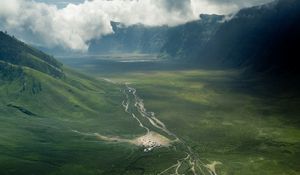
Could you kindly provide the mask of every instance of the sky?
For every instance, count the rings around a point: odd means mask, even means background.
[[[113,33],[110,21],[114,21],[121,22],[128,26],[139,23],[149,26],[159,26],[163,25],[174,26],[190,21],[198,19],[200,14],[228,14],[237,12],[241,8],[259,5],[273,0],[0,0],[0,29],[5,30],[26,42],[37,46],[41,46],[49,48],[55,47],[59,47],[78,52],[87,52],[89,45],[89,41]]]

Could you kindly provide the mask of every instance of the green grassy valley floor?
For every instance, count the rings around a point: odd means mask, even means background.
[[[205,160],[209,162],[216,161],[222,162],[222,165],[217,166],[217,173],[224,175],[234,175],[289,174],[300,174],[299,162],[300,148],[299,108],[300,102],[299,98],[276,94],[260,95],[255,95],[255,87],[248,87],[252,83],[238,84],[239,72],[229,71],[219,71],[189,70],[187,71],[162,71],[129,73],[122,76],[116,75],[109,77],[113,80],[120,82],[131,82],[143,98],[146,107],[157,113],[159,119],[163,121],[168,127],[172,131],[182,138]],[[263,87],[256,87],[259,89]]]
[[[234,71],[187,69],[172,70],[167,68],[140,70],[129,68],[125,71],[116,70],[116,66],[103,68],[98,64],[90,62],[87,64],[77,64],[71,65],[95,78],[89,78],[68,70],[66,79],[62,82],[50,77],[34,72],[30,74],[40,77],[42,89],[39,93],[26,92],[27,95],[16,93],[19,86],[17,81],[5,86],[0,86],[0,174],[6,175],[35,174],[63,175],[128,174],[158,174],[186,156],[185,150],[179,147],[157,148],[149,152],[144,152],[142,148],[128,143],[110,142],[94,137],[93,132],[106,136],[131,139],[143,135],[144,131],[132,117],[125,112],[122,103],[125,97],[122,91],[126,83],[135,88],[138,96],[142,99],[146,109],[154,112],[157,118],[165,124],[168,129],[186,143],[202,163],[209,165],[215,161],[223,164],[216,165],[216,174],[221,175],[281,175],[285,174],[292,175],[300,174],[300,136],[299,113],[300,98],[285,94],[261,93],[262,89],[267,92],[266,86],[250,81],[240,81],[240,71]],[[162,174],[193,174],[188,164],[181,166],[177,172],[173,169]]]

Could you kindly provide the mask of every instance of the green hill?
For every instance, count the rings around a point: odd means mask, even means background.
[[[0,48],[0,161],[0,174],[5,175],[34,174],[74,174],[75,172],[81,174],[87,174],[91,169],[95,170],[95,159],[94,154],[109,157],[97,161],[97,164],[103,164],[100,169],[105,170],[108,164],[119,155],[107,155],[101,151],[111,149],[107,144],[96,142],[82,141],[82,136],[77,133],[73,132],[73,130],[84,132],[97,132],[109,135],[132,135],[132,133],[140,134],[140,128],[131,128],[132,122],[130,117],[123,117],[124,111],[121,102],[124,96],[120,92],[120,87],[103,80],[97,80],[78,73],[67,68],[53,58],[24,44],[16,39],[1,32]],[[94,153],[85,154],[92,149]],[[117,149],[116,152],[123,152]]]
[[[64,120],[71,119],[80,119],[85,120],[88,118],[100,116],[109,116],[113,115],[117,117],[124,112],[121,106],[121,101],[123,97],[120,91],[120,86],[100,79],[95,79],[82,74],[65,67],[52,57],[29,46],[6,34],[1,32],[0,69],[0,117],[7,117],[13,114],[14,118],[23,117],[29,117],[33,114],[33,116],[43,118],[59,118]]]
[[[50,75],[56,77],[63,77],[62,64],[56,60],[52,57],[44,53],[29,46],[13,37],[10,36],[2,32],[0,32],[0,61],[3,61],[12,64],[16,65],[29,67],[31,68]]]

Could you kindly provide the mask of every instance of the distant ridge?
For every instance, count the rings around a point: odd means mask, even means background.
[[[106,36],[104,36],[100,39],[95,39],[90,42],[89,53],[96,54],[120,53],[159,53],[160,50],[164,43],[166,34],[168,27],[166,26],[149,27],[141,24],[138,24],[130,26],[125,26],[124,24],[117,22],[110,22],[113,29],[114,33]]]
[[[300,56],[298,44],[300,40],[300,0],[279,0],[264,5],[242,9],[234,16],[229,20],[224,20],[220,23],[204,23],[210,18],[206,17],[201,20],[185,24],[172,29],[175,33],[168,36],[166,43],[162,48],[161,55],[170,59],[178,59],[184,62],[196,63],[204,67],[209,65],[211,66],[233,68],[246,68],[253,71],[260,72],[286,73],[293,74],[298,71],[299,64],[297,63]]]

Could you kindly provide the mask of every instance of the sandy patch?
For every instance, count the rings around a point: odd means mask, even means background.
[[[211,175],[217,175],[216,171],[216,167],[217,165],[221,165],[223,163],[216,161],[214,161],[210,164],[205,165],[205,166],[209,171]]]
[[[91,134],[97,137],[99,139],[105,141],[110,142],[127,143],[142,147],[144,148],[144,152],[148,152],[153,150],[155,148],[163,147],[167,147],[171,146],[172,141],[164,136],[152,131],[144,135],[133,139],[125,139],[118,137],[112,137],[104,136],[98,133]],[[78,130],[77,133],[79,133]],[[88,134],[83,134],[86,135]]]
[[[138,146],[140,146],[144,147],[144,151],[147,152],[152,150],[157,147],[167,147],[171,145],[171,140],[155,132],[150,132],[145,135],[137,138],[133,140],[132,139],[132,143]]]

